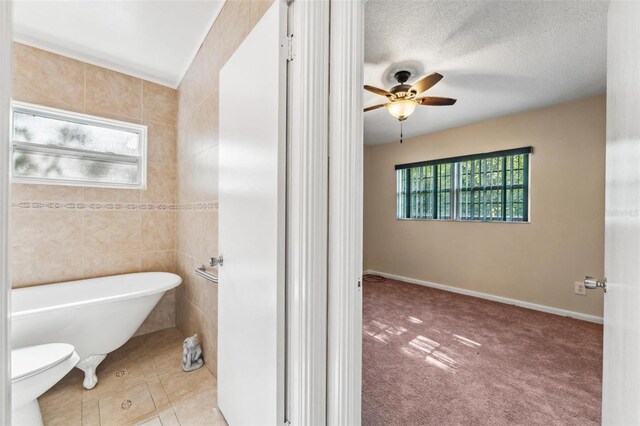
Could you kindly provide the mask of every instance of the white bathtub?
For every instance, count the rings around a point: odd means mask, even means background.
[[[16,348],[47,343],[67,343],[73,345],[80,358],[77,367],[85,372],[84,386],[89,390],[97,384],[96,368],[108,353],[120,347],[130,339],[162,297],[165,292],[180,285],[182,280],[179,276],[171,273],[149,272],[120,275],[23,288],[12,290],[12,346]]]

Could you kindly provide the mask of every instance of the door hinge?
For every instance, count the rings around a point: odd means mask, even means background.
[[[286,38],[286,44],[285,44],[287,51],[287,61],[290,62],[294,59],[295,55],[294,56],[293,43],[293,35],[287,35]]]

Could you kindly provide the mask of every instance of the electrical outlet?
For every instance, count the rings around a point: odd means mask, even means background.
[[[586,295],[586,290],[585,286],[583,282],[576,281],[574,284],[575,285],[574,292],[577,295]]]

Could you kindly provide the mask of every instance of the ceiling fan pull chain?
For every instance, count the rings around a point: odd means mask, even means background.
[[[403,123],[404,122],[400,121],[400,127],[401,125],[400,134],[400,143],[404,142],[403,141]]]

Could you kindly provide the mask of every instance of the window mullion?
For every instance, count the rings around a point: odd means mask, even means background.
[[[441,165],[434,165],[433,168],[433,219],[438,219],[439,215],[438,214],[438,185],[439,181],[438,170],[440,166]]]
[[[44,145],[26,142],[16,141],[12,142],[13,147],[23,151],[38,153],[47,153],[70,156],[105,161],[119,162],[133,164],[138,164],[141,157],[118,154],[103,153],[95,151],[58,146]]]
[[[502,220],[505,221],[507,220],[507,174],[506,172],[507,158],[505,155],[502,159]]]

